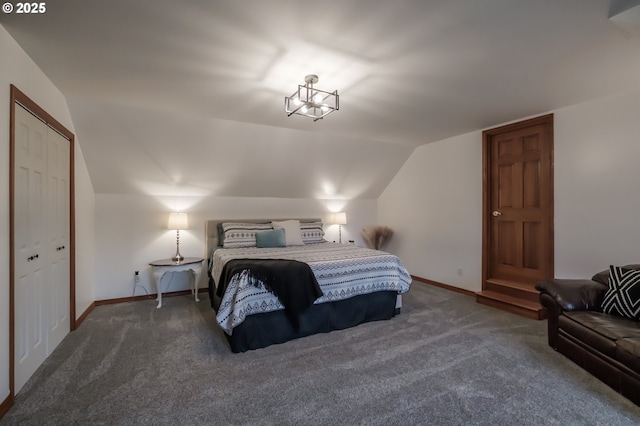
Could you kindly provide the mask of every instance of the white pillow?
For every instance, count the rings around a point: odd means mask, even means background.
[[[285,240],[287,246],[295,246],[304,245],[301,234],[300,224],[299,220],[288,220],[286,221],[272,221],[271,223],[274,229],[284,229],[285,233]]]

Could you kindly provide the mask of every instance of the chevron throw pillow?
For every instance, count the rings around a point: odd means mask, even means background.
[[[637,320],[640,320],[640,271],[627,269],[611,265],[609,269],[610,270],[609,279],[609,287],[604,297],[602,305],[603,312],[606,313],[625,317]]]

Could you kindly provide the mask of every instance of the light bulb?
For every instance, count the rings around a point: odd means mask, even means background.
[[[300,99],[296,97],[296,98],[293,99],[293,101],[294,105],[299,106],[301,103]]]
[[[323,104],[321,108],[321,109],[323,112],[327,112],[329,109],[328,105],[327,104]]]
[[[316,104],[320,104],[322,102],[323,98],[321,94],[316,94],[313,98],[313,99]]]
[[[303,113],[307,113],[308,111],[308,109],[306,105],[304,105],[303,107],[302,105],[301,112]]]

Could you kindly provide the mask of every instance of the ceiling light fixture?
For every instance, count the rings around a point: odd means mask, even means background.
[[[316,121],[339,109],[339,97],[337,91],[329,92],[318,89],[313,86],[319,79],[317,75],[307,75],[305,78],[305,85],[298,85],[298,89],[290,96],[285,98],[285,111],[289,117],[294,114],[306,116],[312,118]]]

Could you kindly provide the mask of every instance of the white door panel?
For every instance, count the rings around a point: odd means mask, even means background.
[[[48,254],[48,267],[51,278],[49,288],[51,296],[49,307],[47,353],[51,353],[70,331],[69,308],[69,240],[69,156],[70,152],[69,143],[66,139],[53,130],[49,128],[48,143],[48,171],[49,187],[47,192],[48,198]]]
[[[21,107],[16,106],[15,175],[15,208],[14,219],[15,239],[14,247],[15,271],[15,281],[14,285],[15,295],[15,393],[19,390],[47,356],[43,322],[46,317],[43,302],[46,298],[46,288],[43,283],[44,275],[42,269],[46,255],[43,240],[44,231],[46,172],[47,126]]]

